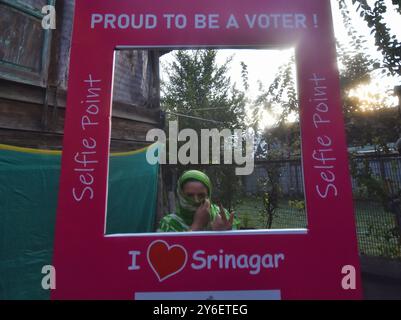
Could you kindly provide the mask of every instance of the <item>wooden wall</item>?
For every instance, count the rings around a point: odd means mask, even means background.
[[[0,143],[20,146],[50,149],[61,149],[68,82],[68,71],[72,26],[74,10],[74,1],[50,0],[0,0]],[[160,126],[159,65],[159,51],[118,51],[116,55],[111,147],[112,151],[123,151],[135,149],[146,145],[145,137],[148,130]],[[46,4],[55,4],[57,12],[57,30],[46,31],[41,28],[41,7]]]

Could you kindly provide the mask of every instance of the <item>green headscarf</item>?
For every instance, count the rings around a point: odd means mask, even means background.
[[[183,192],[182,188],[187,181],[200,181],[208,190],[208,198],[211,199],[212,189],[211,181],[208,176],[203,172],[196,170],[189,170],[182,174],[177,183],[177,196],[176,213],[164,217],[161,221],[159,231],[187,231],[192,224],[194,214],[201,204],[186,196]],[[215,204],[211,203],[210,210],[210,221],[213,221],[220,212],[220,208]],[[238,220],[234,218],[233,229],[237,229],[239,224]],[[224,210],[228,220],[231,214],[225,209]],[[210,224],[207,228],[210,229]]]
[[[176,214],[184,220],[187,225],[191,225],[193,221],[193,217],[200,204],[197,203],[192,199],[186,196],[183,191],[183,187],[186,182],[195,180],[200,182],[207,188],[208,192],[208,198],[211,199],[211,182],[208,176],[202,172],[197,170],[191,170],[183,173],[179,179],[177,185],[177,197]]]

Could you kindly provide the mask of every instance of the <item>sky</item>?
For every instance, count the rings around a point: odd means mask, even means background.
[[[267,88],[273,80],[280,66],[286,63],[293,53],[293,49],[279,50],[219,50],[217,57],[217,63],[221,64],[225,62],[228,57],[233,57],[230,67],[229,75],[232,81],[236,83],[239,88],[242,88],[241,71],[241,67],[240,63],[243,62],[248,66],[248,74],[250,87],[248,94],[250,98],[254,98],[258,95],[259,81]],[[372,96],[377,95],[381,96],[386,95],[390,105],[398,105],[398,98],[391,96],[393,87],[401,84],[401,79],[378,76],[372,80],[371,85],[355,89],[351,94],[367,99],[373,99]],[[351,18],[354,26],[360,34],[365,35],[368,42],[369,54],[380,61],[382,60],[382,56],[377,50],[374,45],[374,40],[364,20],[355,12],[354,8],[350,6]],[[334,24],[335,35],[338,40],[343,43],[347,43],[348,36],[338,7],[337,0],[332,0],[332,9]],[[394,8],[391,4],[391,0],[387,0],[389,11],[385,16],[385,20],[392,31],[400,40],[401,36],[401,16],[395,12]],[[273,125],[276,121],[274,115],[264,112],[260,122],[261,128]],[[172,60],[172,53],[164,56],[161,62],[162,68]],[[166,79],[165,75],[162,71],[161,78]],[[277,114],[281,111],[276,110]]]

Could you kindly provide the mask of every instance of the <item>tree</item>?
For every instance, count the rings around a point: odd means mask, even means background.
[[[366,37],[358,32],[353,25],[345,3],[342,12],[343,23],[347,29],[349,38],[348,43],[341,43],[337,40],[337,49],[340,72],[340,79],[342,104],[349,144],[357,143],[363,145],[370,143],[374,140],[372,133],[378,134],[377,138],[380,143],[392,141],[399,132],[399,126],[390,126],[393,122],[389,117],[375,117],[375,120],[382,120],[381,125],[367,120],[372,113],[363,114],[368,110],[380,110],[389,106],[387,99],[382,96],[371,96],[368,101],[351,92],[356,88],[368,85],[371,81],[374,73],[380,67],[380,63],[367,54],[368,50]],[[254,104],[254,118],[263,110],[270,110],[277,106],[281,108],[282,112],[277,122],[276,128],[268,130],[264,135],[267,140],[272,139],[272,135],[291,150],[293,145],[300,144],[293,140],[293,135],[286,136],[283,132],[289,129],[287,122],[290,114],[294,112],[298,113],[299,106],[295,88],[296,84],[293,73],[295,62],[293,58],[280,68],[274,80],[267,90],[262,89]],[[361,132],[362,125],[358,122],[362,119],[367,124],[365,131]],[[368,126],[383,127],[383,123],[386,130],[373,130]],[[392,128],[397,130],[391,132]],[[391,137],[392,140],[385,140]]]
[[[348,134],[347,136],[348,144],[354,146],[358,146],[371,145],[375,146],[376,150],[386,154],[390,151],[387,145],[390,142],[396,142],[398,138],[398,133],[401,132],[401,124],[399,120],[398,111],[396,108],[382,108],[378,110],[359,112],[355,112],[353,116],[348,124],[347,129]]]
[[[197,50],[193,51],[179,50],[174,53],[174,61],[166,66],[167,80],[162,83],[162,104],[169,115],[170,120],[178,120],[180,129],[189,128],[193,129],[199,134],[201,129],[243,129],[246,125],[244,119],[246,118],[245,111],[246,98],[245,93],[238,89],[231,83],[231,79],[227,75],[231,58],[222,65],[218,65],[216,61],[217,50]],[[236,195],[239,191],[240,179],[236,176],[234,167],[216,166],[210,165],[206,170],[212,180],[215,190],[214,194],[226,207],[231,208]],[[247,74],[243,67],[243,77]],[[186,169],[181,167],[180,171]]]
[[[374,1],[374,5],[372,6],[368,4],[367,0],[350,0],[355,7],[356,11],[364,20],[374,36],[377,49],[383,54],[383,63],[384,73],[387,69],[389,75],[401,75],[401,43],[397,38],[397,36],[393,34],[385,21],[384,16],[388,9],[387,4],[385,0],[378,0]],[[340,10],[344,14],[349,16],[350,13],[348,9],[346,0],[338,0]],[[397,13],[401,15],[401,0],[391,0],[392,4],[395,8]]]
[[[203,121],[198,119],[183,117],[178,116],[180,128],[192,128],[196,130],[202,128],[226,128],[230,129],[235,128],[242,128],[246,125],[243,120],[245,117],[245,93],[239,90],[231,84],[231,80],[227,75],[231,60],[229,58],[223,65],[218,66],[216,60],[217,50],[197,50],[193,51],[179,50],[174,55],[175,60],[166,67],[166,72],[168,77],[167,81],[162,83],[162,104],[168,112],[172,112],[172,118],[177,118],[176,113],[188,116],[206,119],[212,121]]]
[[[293,71],[295,68],[295,58],[293,55],[291,59],[280,67],[274,79],[266,91],[261,82],[259,85],[259,95],[252,104],[253,113],[252,114],[252,122],[256,128],[257,126],[263,110],[273,113],[276,107],[280,107],[280,115],[278,119],[279,124],[285,123],[291,113],[298,113],[298,100],[296,90],[296,80]]]

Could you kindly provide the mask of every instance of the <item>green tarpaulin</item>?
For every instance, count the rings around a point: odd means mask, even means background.
[[[43,275],[41,271],[43,266],[52,264],[52,257],[61,157],[60,152],[18,148],[0,145],[0,299],[48,299],[51,293],[43,289],[41,285]],[[156,212],[158,171],[158,165],[150,165],[146,160],[146,148],[138,151],[111,155],[109,173],[109,193],[107,215],[107,234],[122,233],[153,232]]]

